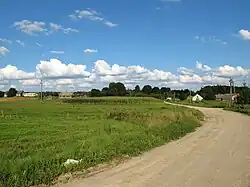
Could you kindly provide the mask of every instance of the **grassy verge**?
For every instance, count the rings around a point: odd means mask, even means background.
[[[195,110],[162,104],[162,101],[154,100],[147,101],[141,100],[139,103],[137,98],[133,101],[116,103],[114,100],[122,100],[116,98],[111,101],[111,105],[108,101],[93,102],[84,102],[80,101],[73,104],[69,104],[69,99],[65,102],[52,100],[41,103],[37,100],[9,102],[0,102],[0,186],[10,186],[15,187],[36,185],[39,184],[50,184],[55,178],[64,173],[71,171],[81,170],[125,156],[135,156],[147,150],[183,136],[188,133],[194,131],[196,127],[200,126],[200,120],[204,117],[201,113]],[[82,159],[81,163],[72,167],[64,167],[62,164],[68,159]]]
[[[246,105],[242,106],[237,106],[229,108],[227,107],[223,109],[227,110],[237,112],[245,114],[250,116],[250,105]]]
[[[219,101],[213,100],[209,101],[205,100],[198,102],[190,102],[190,100],[185,100],[183,101],[172,101],[173,103],[177,103],[185,105],[197,106],[200,107],[215,108],[223,108],[228,106],[228,102],[224,101]]]

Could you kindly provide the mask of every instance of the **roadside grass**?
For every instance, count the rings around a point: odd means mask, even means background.
[[[198,111],[181,107],[166,105],[162,101],[153,99],[137,98],[127,103],[125,101],[117,103],[117,100],[132,100],[127,98],[103,98],[105,101],[87,103],[80,101],[73,104],[69,104],[70,100],[64,101],[53,100],[42,102],[35,100],[8,102],[0,102],[0,186],[9,186],[16,187],[43,184],[51,185],[54,179],[64,173],[75,171],[80,171],[117,158],[122,158],[126,156],[135,156],[152,148],[181,137],[195,130],[195,128],[200,126],[200,122],[203,118],[203,114]],[[68,159],[82,159],[80,164],[65,168],[62,164]]]
[[[224,108],[228,106],[228,102],[226,101],[221,101],[213,100],[207,101],[209,100],[205,100],[198,102],[192,102],[189,100],[186,100],[182,101],[172,101],[170,102],[177,103],[185,105],[188,105],[201,107],[212,108]]]
[[[242,113],[250,116],[250,105],[238,105],[240,106],[236,106],[229,108],[230,107],[226,107],[223,109],[230,111]]]

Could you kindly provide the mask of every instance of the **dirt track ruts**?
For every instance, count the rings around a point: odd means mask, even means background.
[[[242,114],[216,109],[192,107],[201,111],[207,116],[203,126],[196,131],[176,141],[171,142],[163,146],[154,149],[138,157],[133,158],[128,161],[113,168],[85,179],[71,181],[71,182],[61,186],[66,187],[155,187],[161,187],[165,186],[174,187],[205,187],[209,186],[214,187],[224,187],[235,186],[250,187],[250,117]]]

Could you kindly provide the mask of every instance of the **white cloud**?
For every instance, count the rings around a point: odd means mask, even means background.
[[[92,88],[101,88],[108,85],[111,82],[122,82],[131,89],[138,84],[142,86],[148,84],[155,86],[165,86],[173,88],[198,88],[201,86],[211,84],[221,84],[228,85],[228,78],[231,77],[236,78],[245,77],[250,74],[250,70],[239,66],[233,67],[228,65],[212,68],[200,62],[196,61],[196,69],[202,71],[197,71],[183,67],[177,68],[177,75],[170,72],[159,69],[148,69],[142,66],[135,65],[125,66],[114,64],[110,64],[104,60],[97,60],[93,65],[91,72],[88,72],[86,66],[82,64],[66,64],[57,59],[52,59],[48,61],[41,61],[36,67],[36,71],[29,73],[18,69],[17,67],[9,65],[2,69],[0,69],[0,85],[2,81],[15,80],[19,80],[20,85],[26,90],[39,89],[40,79],[43,79],[44,90],[69,91],[84,90],[88,91]],[[10,82],[13,84],[14,81]]]
[[[64,54],[65,52],[66,51],[58,50],[51,50],[50,53],[55,54]]]
[[[86,71],[86,66],[84,65],[67,64],[63,64],[60,60],[56,59],[52,59],[49,61],[41,61],[36,67],[36,71],[37,77],[46,78],[69,78],[86,77],[90,75],[90,73]]]
[[[85,48],[84,53],[95,53],[99,51],[95,49],[94,49],[86,49]]]
[[[10,52],[6,47],[2,46],[0,46],[0,55],[4,56],[8,53]]]
[[[72,14],[68,16],[71,18],[71,19],[77,21],[75,20],[85,19],[93,21],[98,21],[110,27],[115,27],[119,25],[117,24],[116,24],[108,20],[106,20],[103,16],[102,18],[102,14],[94,10],[90,9],[87,9],[83,10],[74,10],[76,11]]]
[[[71,32],[79,32],[79,30],[70,28],[65,28],[62,26],[58,24],[52,23],[48,24],[50,25],[50,32],[49,33],[51,34],[55,32],[61,31],[66,34],[70,33]]]
[[[12,41],[5,38],[0,38],[0,41],[3,42],[7,43],[12,44]]]
[[[58,24],[52,23],[47,24],[44,22],[37,21],[21,20],[23,21],[18,21],[14,22],[13,27],[17,28],[16,29],[21,31],[27,34],[31,35],[36,36],[40,33],[43,33],[47,35],[51,34],[58,31],[62,31],[63,33],[68,34],[71,32],[79,32],[79,30],[71,28],[65,28],[62,26]]]
[[[186,67],[181,67],[177,69],[177,72],[181,74],[182,75],[193,75],[194,73],[195,72],[191,69],[185,68]]]
[[[15,80],[30,79],[35,78],[35,73],[30,73],[20,70],[15,66],[9,65],[8,65],[4,68],[0,69],[0,80]]]
[[[26,47],[25,46],[24,42],[20,41],[21,40],[16,40],[16,43],[20,44],[22,47]]]
[[[39,47],[43,47],[40,43],[36,42],[35,44]]]
[[[23,21],[18,21],[14,22],[13,26],[17,29],[27,34],[32,35],[37,35],[38,33],[42,33],[47,31],[47,29],[45,27],[46,24],[43,22],[37,21],[21,20]]]
[[[24,86],[39,86],[41,82],[39,79],[28,79],[26,80],[20,80],[19,82]]]
[[[105,21],[104,24],[110,27],[117,27],[119,25],[114,23],[113,23],[109,21]]]
[[[250,31],[249,30],[241,29],[239,32],[240,37],[244,39],[245,40],[250,40]]]
[[[207,65],[200,63],[202,62],[196,61],[196,68],[202,71],[207,72],[212,70],[212,68]]]
[[[195,39],[200,41],[204,43],[219,43],[223,45],[227,45],[227,42],[223,40],[218,38],[219,37],[213,36],[195,36]]]
[[[240,66],[234,67],[227,65],[219,67],[215,72],[214,75],[221,77],[236,77],[245,76],[249,75],[250,71],[249,69],[244,69],[244,68]]]

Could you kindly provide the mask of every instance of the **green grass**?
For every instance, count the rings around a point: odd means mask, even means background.
[[[146,100],[137,98],[128,102],[116,100],[129,100],[126,98],[102,98],[106,101],[95,102],[73,101],[74,104],[68,104],[72,101],[58,101],[52,100],[41,103],[37,100],[9,102],[0,102],[0,186],[10,186],[14,187],[27,186],[42,184],[50,184],[57,177],[65,172],[83,170],[101,163],[112,161],[114,159],[126,156],[135,156],[147,150],[183,136],[198,127],[203,116],[199,111],[167,105],[160,101],[147,98]],[[72,167],[65,167],[62,165],[68,158],[75,159],[82,159],[81,163]]]
[[[172,101],[180,104],[195,106],[201,107],[214,108],[223,108],[228,106],[228,102],[227,101],[223,101],[211,100],[212,101],[205,100],[198,102],[190,102],[190,100],[186,100],[182,101]]]
[[[250,116],[250,105],[245,105],[243,106],[235,106],[230,108],[228,107],[224,108],[225,110],[229,110],[230,111],[242,113]]]

